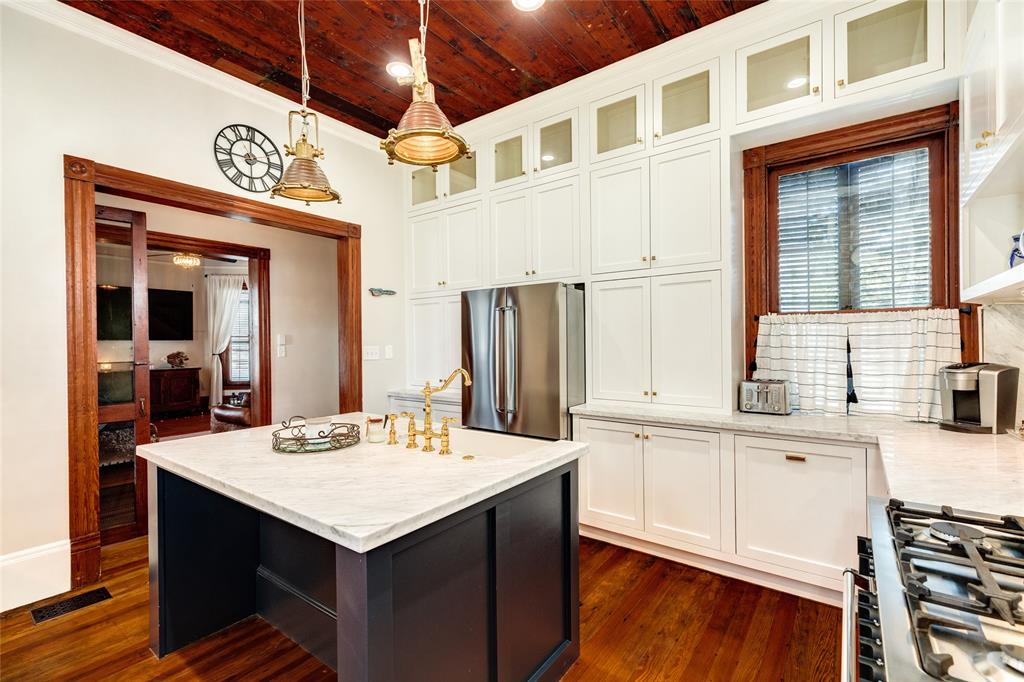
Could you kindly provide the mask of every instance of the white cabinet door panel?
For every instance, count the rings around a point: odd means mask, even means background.
[[[529,195],[525,192],[512,193],[491,198],[491,243],[493,278],[494,283],[509,283],[520,282],[529,278],[531,246],[530,241],[530,222],[531,216]]]
[[[646,278],[627,280],[595,282],[591,285],[591,314],[593,398],[604,399],[649,402],[651,372],[650,357],[650,281]]]
[[[461,296],[447,297],[444,305],[445,309],[446,343],[443,353],[441,371],[438,378],[441,382],[450,375],[451,371],[462,366],[461,349]],[[453,386],[451,390],[458,390]]]
[[[580,432],[577,439],[590,445],[590,450],[581,458],[580,477],[580,506],[579,519],[581,523],[602,526],[617,526],[638,530],[644,529],[643,506],[644,485],[643,450],[639,426],[610,422],[582,419],[580,423]]]
[[[714,262],[720,260],[721,218],[720,188],[721,182],[719,144],[717,140],[651,158],[651,263],[653,267],[667,267],[690,264]]]
[[[445,211],[445,238],[447,271],[443,279],[445,289],[454,289],[474,287],[482,284],[481,241],[483,236],[481,216],[481,206],[479,202],[476,202]]]
[[[651,358],[652,394],[654,402],[704,408],[722,408],[724,399],[723,378],[721,273],[712,271],[651,278]]]
[[[532,258],[531,275],[540,278],[559,278],[577,276],[579,272],[578,258],[579,248],[579,189],[578,178],[565,181],[555,182],[537,187],[533,190],[532,205],[533,214],[532,227]]]
[[[721,549],[720,434],[687,430],[645,426],[643,430],[644,442],[645,526],[648,533],[679,541],[717,550]]]
[[[736,477],[736,542],[739,555],[802,571],[838,581],[844,568],[856,565],[856,536],[866,534],[866,452],[863,448],[827,445],[745,436],[735,436]]]
[[[736,50],[736,84],[737,122],[741,123],[822,102],[822,24],[817,22]]]
[[[453,298],[457,301],[458,297],[445,297],[418,299],[410,301],[410,353],[409,380],[411,385],[422,385],[427,381],[436,382],[443,371],[448,357],[447,353],[449,331],[446,322],[446,307]]]
[[[444,262],[443,217],[442,213],[438,212],[410,220],[410,257],[412,288],[414,292],[434,291],[440,288],[443,277]]]
[[[603,273],[648,268],[650,230],[649,173],[649,162],[645,159],[591,172],[591,229],[592,269],[594,273]]]

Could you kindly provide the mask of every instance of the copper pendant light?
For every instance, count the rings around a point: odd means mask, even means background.
[[[428,80],[425,53],[426,29],[429,12],[429,0],[419,0],[420,10],[420,39],[410,39],[409,44],[413,75],[398,77],[399,84],[412,86],[413,102],[402,117],[397,127],[390,130],[388,136],[380,142],[380,148],[387,154],[389,166],[396,160],[412,165],[431,166],[436,170],[438,165],[452,162],[464,156],[468,158],[473,154],[465,139],[454,130],[449,120],[435,102],[434,87]]]
[[[284,145],[285,153],[295,157],[285,170],[280,180],[270,190],[271,198],[278,196],[306,202],[306,206],[313,202],[336,201],[341,204],[340,194],[332,188],[325,174],[317,163],[316,158],[324,158],[323,149],[319,147],[319,130],[317,114],[306,109],[309,96],[309,78],[305,47],[304,16],[304,0],[299,0],[298,16],[302,75],[302,108],[298,111],[290,111],[288,119],[289,143]],[[293,121],[296,117],[301,117],[299,137],[296,142],[293,137]],[[314,140],[309,141],[310,119],[312,119]]]

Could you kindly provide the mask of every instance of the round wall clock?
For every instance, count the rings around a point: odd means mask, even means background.
[[[228,179],[238,187],[251,192],[266,192],[281,179],[282,169],[282,158],[275,144],[262,132],[250,126],[242,124],[231,124],[220,130],[215,139],[214,146],[215,157],[221,170]]]

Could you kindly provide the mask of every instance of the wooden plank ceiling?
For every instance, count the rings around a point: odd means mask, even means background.
[[[536,12],[520,12],[507,0],[432,0],[427,41],[428,68],[441,108],[456,125],[563,83],[755,5],[765,0],[549,0]],[[67,4],[260,87],[297,101],[300,81],[296,0],[61,0]],[[411,100],[409,88],[399,86],[383,69],[388,61],[409,61],[407,39],[418,36],[418,5],[411,0],[306,0],[307,52],[311,78],[311,108],[380,137],[396,124]]]

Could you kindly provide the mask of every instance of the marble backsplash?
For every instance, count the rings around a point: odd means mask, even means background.
[[[1017,410],[1017,421],[1024,419],[1024,304],[998,304],[983,307],[983,324],[982,357],[983,361],[1014,366],[1021,368],[1022,375],[1018,385]]]

